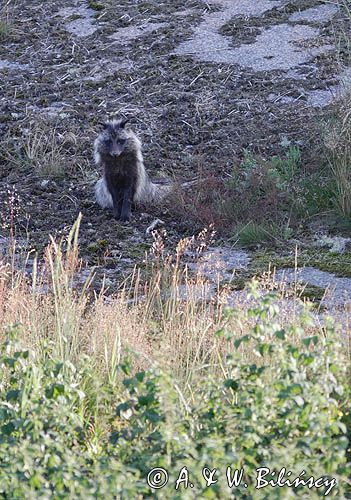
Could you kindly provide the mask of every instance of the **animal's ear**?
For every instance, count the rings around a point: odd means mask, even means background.
[[[124,129],[126,124],[130,121],[130,118],[123,118],[120,122],[120,126],[123,130]]]
[[[108,122],[104,122],[100,121],[99,120],[98,125],[101,127],[105,130],[107,129],[109,125]]]

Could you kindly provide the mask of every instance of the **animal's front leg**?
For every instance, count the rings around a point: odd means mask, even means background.
[[[114,188],[111,193],[113,201],[113,211],[114,217],[118,220],[121,218],[121,214],[123,201],[123,193],[122,189]]]
[[[124,189],[123,196],[123,200],[121,210],[120,220],[122,221],[126,221],[130,220],[131,214],[132,191],[132,190],[131,186]]]

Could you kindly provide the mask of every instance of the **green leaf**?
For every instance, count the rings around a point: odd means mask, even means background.
[[[1,432],[6,435],[11,435],[16,429],[15,425],[11,422],[9,422],[1,427]]]
[[[331,373],[336,374],[340,371],[339,367],[335,364],[333,364],[333,363],[329,365],[329,369]]]
[[[145,371],[141,371],[141,372],[136,373],[135,377],[137,381],[141,383],[142,382],[144,381],[145,377]]]
[[[303,393],[303,392],[302,388],[300,384],[293,384],[289,386],[288,391],[291,395],[299,395]]]
[[[39,475],[35,473],[29,480],[29,485],[35,489],[37,489],[41,487],[42,483],[41,479]]]
[[[4,365],[9,367],[12,368],[15,366],[17,360],[14,358],[10,357],[6,357],[5,359],[4,357],[2,361]]]
[[[225,331],[225,328],[221,328],[217,330],[214,335],[217,337],[223,337],[225,333],[226,329]]]
[[[312,364],[315,360],[314,356],[312,355],[304,355],[303,358],[302,364],[306,366],[308,366]]]
[[[45,394],[48,399],[55,399],[60,395],[64,394],[65,392],[65,388],[64,384],[60,384],[56,383],[51,386],[47,387],[45,391]]]
[[[274,333],[275,337],[279,339],[280,340],[284,340],[286,339],[286,335],[285,330],[280,330]]]
[[[6,393],[6,400],[8,401],[19,400],[22,393],[22,391],[20,390],[11,390]]]
[[[121,416],[121,413],[126,411],[130,409],[132,406],[131,402],[126,402],[119,404],[116,408],[116,414],[117,416]]]
[[[239,383],[236,381],[232,379],[227,379],[226,381],[225,379],[224,386],[227,388],[234,389],[232,390],[237,391],[239,387]]]
[[[270,344],[266,343],[262,343],[258,345],[258,350],[261,356],[263,356],[268,353],[271,353],[273,350],[273,346]]]
[[[248,342],[250,339],[250,335],[246,335],[239,338],[240,339],[235,340],[234,345],[234,346],[237,350],[243,342]]]
[[[302,339],[302,343],[308,347],[312,344],[316,345],[318,342],[318,336],[312,336],[310,337],[309,337]]]
[[[143,406],[147,406],[153,404],[151,403],[155,402],[155,395],[152,393],[150,393],[146,395],[141,395],[138,399],[138,401],[139,405]]]
[[[16,351],[14,354],[14,356],[16,359],[20,358],[24,359],[28,359],[29,355],[29,351],[27,350],[25,351]]]

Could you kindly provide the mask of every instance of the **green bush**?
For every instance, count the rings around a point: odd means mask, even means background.
[[[86,400],[87,395],[80,389],[91,375],[85,369],[77,370],[71,363],[49,360],[41,362],[33,358],[27,350],[16,350],[16,345],[10,340],[3,345],[0,360],[1,397],[0,404],[0,497],[12,499],[35,498],[95,498],[99,495],[113,497],[110,492],[123,493],[129,492],[128,478],[130,474],[127,468],[118,463],[111,457],[106,465],[106,457],[95,453],[90,444],[90,424],[87,409],[94,402]],[[131,484],[137,480],[137,472],[133,471]],[[136,489],[132,489],[130,497],[135,497]]]
[[[193,388],[191,406],[181,401],[170,376],[156,370],[147,374],[142,372],[124,381],[130,397],[117,407],[117,416],[126,415],[124,427],[113,436],[117,453],[129,465],[136,465],[144,477],[152,467],[162,467],[170,472],[170,484],[175,484],[181,467],[187,467],[195,488],[186,490],[179,498],[229,498],[230,494],[225,476],[227,466],[245,471],[244,477],[248,487],[235,489],[235,498],[288,498],[292,496],[311,498],[324,495],[325,487],[314,491],[301,487],[290,492],[288,487],[255,490],[256,469],[265,466],[278,471],[285,467],[293,472],[293,479],[304,469],[307,477],[327,476],[337,478],[339,485],[338,498],[342,497],[347,467],[345,452],[348,445],[346,426],[341,422],[341,402],[345,396],[342,382],[344,375],[337,356],[336,344],[331,331],[329,340],[303,336],[305,330],[293,327],[284,331],[274,322],[278,312],[272,301],[274,296],[267,296],[258,307],[248,311],[256,323],[251,334],[235,341],[235,349],[227,358],[223,367],[226,375],[222,379],[215,377],[200,381],[198,387]],[[207,489],[202,474],[203,467],[217,470],[217,483]],[[244,363],[240,350],[243,342],[260,362]],[[231,340],[231,332],[218,332]],[[299,335],[301,342],[292,342]],[[267,335],[273,340],[268,344]]]
[[[214,498],[317,498],[330,490],[330,496],[346,499],[348,431],[345,422],[351,423],[345,409],[350,402],[345,363],[340,362],[340,349],[332,328],[326,327],[324,336],[309,335],[312,319],[307,315],[300,318],[300,325],[283,329],[278,323],[279,310],[276,305],[274,295],[268,294],[247,312],[247,318],[253,325],[250,333],[239,339],[230,331],[222,330],[216,333],[223,342],[228,342],[228,356],[220,361],[220,371],[210,370],[206,378],[198,377],[190,389],[166,370],[156,366],[147,370],[135,372],[127,359],[121,364],[117,385],[102,381],[97,383],[98,373],[84,362],[78,367],[52,359],[48,348],[46,358],[40,360],[28,351],[18,349],[12,339],[4,343],[0,353],[0,497],[11,498]],[[285,467],[291,481],[305,471],[304,479],[323,477],[316,487],[275,487],[268,485],[264,488],[256,489],[257,468],[267,467],[272,472],[263,479],[277,481],[278,472]],[[161,468],[160,475],[149,476],[149,481],[161,481],[165,470],[168,474],[168,483],[163,489],[150,489],[147,482],[148,473],[155,468]],[[232,476],[235,469],[244,471],[240,486],[229,489],[226,475],[228,465]],[[97,446],[92,446],[97,434],[94,426],[105,427]],[[213,485],[206,487],[206,478],[210,482],[212,470]],[[330,482],[335,477],[337,487]]]

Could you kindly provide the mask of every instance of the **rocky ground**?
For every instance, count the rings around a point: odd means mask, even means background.
[[[43,2],[18,0],[2,8],[7,28],[0,32],[0,111],[0,197],[3,238],[13,225],[18,237],[31,248],[40,249],[46,244],[49,234],[63,235],[82,211],[83,216],[80,239],[82,255],[89,266],[94,265],[110,274],[110,283],[113,288],[117,274],[128,272],[154,241],[146,230],[156,217],[162,219],[170,242],[193,233],[194,226],[186,217],[175,216],[171,207],[137,210],[130,225],[121,225],[93,202],[93,186],[98,174],[92,160],[92,143],[99,129],[99,122],[117,112],[134,118],[133,126],[143,139],[145,164],[153,177],[168,176],[185,179],[199,175],[204,168],[218,178],[226,179],[245,150],[266,157],[281,153],[286,142],[298,145],[304,151],[304,161],[311,170],[316,169],[315,152],[319,142],[318,120],[341,90],[347,74],[340,58],[340,29],[342,13],[337,3],[314,0],[187,0],[158,1],[104,0],[51,0],[49,9]],[[297,241],[286,242],[285,255],[294,255]],[[324,275],[319,281],[309,279],[312,285],[325,288],[329,278]],[[350,279],[341,283],[347,300],[351,297]]]

